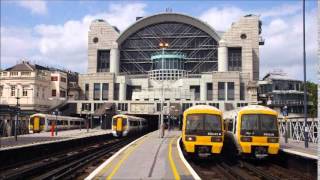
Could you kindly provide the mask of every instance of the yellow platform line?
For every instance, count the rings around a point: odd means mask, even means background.
[[[169,144],[168,159],[169,157],[170,166],[172,170],[174,177],[176,180],[180,180],[180,176],[178,172],[175,164],[172,157],[172,144],[175,138],[172,138],[172,139]]]
[[[115,166],[115,168],[113,170],[106,179],[109,180],[113,179],[112,178],[121,166],[123,163],[136,148],[137,150],[137,146],[138,147],[147,139],[144,139],[142,140],[134,147],[128,151],[127,152]]]

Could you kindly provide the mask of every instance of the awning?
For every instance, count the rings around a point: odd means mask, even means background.
[[[113,107],[114,104],[112,103],[104,103],[101,107],[95,110],[93,115],[96,116],[101,116],[105,114],[111,114],[113,111],[114,110]]]

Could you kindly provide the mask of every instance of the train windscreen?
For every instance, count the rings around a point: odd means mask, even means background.
[[[192,114],[187,116],[186,125],[186,134],[191,135],[221,135],[222,130],[221,123],[221,118],[219,115],[205,114]]]
[[[242,114],[241,125],[241,135],[264,136],[277,136],[278,134],[277,117],[273,115],[261,114],[244,114],[243,116]]]

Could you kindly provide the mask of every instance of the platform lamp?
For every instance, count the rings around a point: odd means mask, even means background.
[[[162,83],[161,90],[162,95],[161,98],[161,110],[160,125],[160,129],[165,128],[163,127],[164,119],[163,109],[164,97],[164,88],[163,90],[164,83],[163,85],[164,78],[164,74],[163,76],[164,70],[163,72],[164,66],[164,53],[165,49],[169,47],[169,44],[165,42],[161,42],[160,41],[159,46],[162,50],[161,68],[162,69],[161,76],[162,76],[161,79]],[[163,130],[164,132],[164,129]]]
[[[20,107],[19,109],[20,105],[19,100],[20,100],[19,91],[19,89],[17,89],[16,100],[16,112],[15,127],[14,133],[15,137],[15,141],[17,141],[17,128],[18,120],[20,112]]]
[[[57,109],[56,108],[54,112],[53,110],[53,116],[54,114],[56,118],[55,121],[55,133],[56,137],[58,134],[58,130],[57,126],[58,124],[58,120],[57,116],[61,114],[61,112]]]

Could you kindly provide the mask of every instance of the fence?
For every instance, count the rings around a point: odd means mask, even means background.
[[[14,136],[15,126],[15,121],[14,119],[6,120],[0,119],[0,137]],[[26,120],[18,120],[17,123],[17,135],[26,134],[28,133],[28,121]]]
[[[305,129],[304,123],[304,119],[303,117],[299,117],[297,118],[289,118],[287,119],[288,127],[288,138],[290,138],[296,141],[304,141],[304,127]],[[316,118],[308,118],[307,121],[307,125],[306,125],[308,132],[308,138],[309,142],[317,143],[318,141],[318,119]],[[286,122],[283,118],[279,119],[280,126],[280,135],[284,137],[285,136]]]

